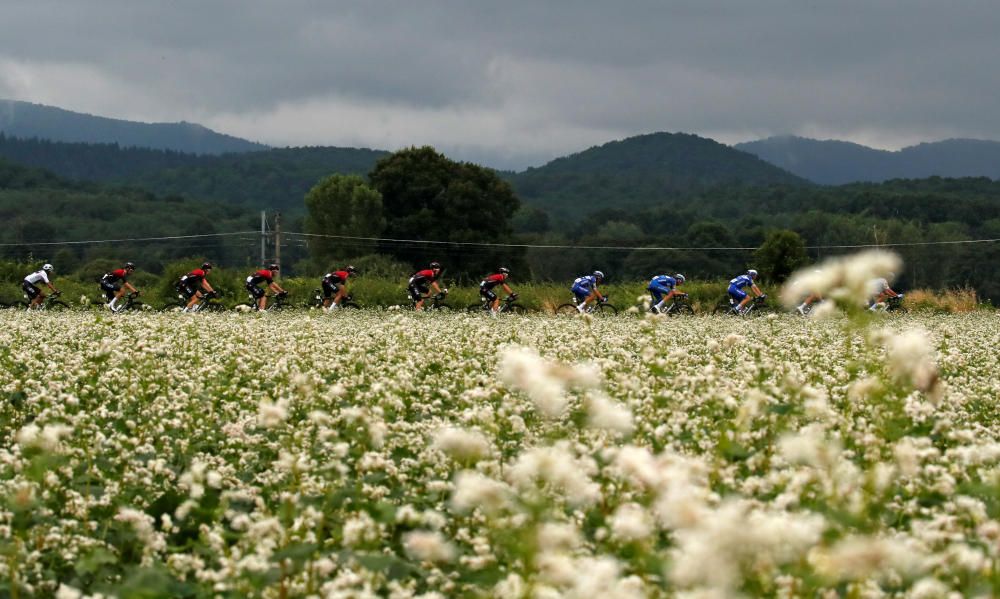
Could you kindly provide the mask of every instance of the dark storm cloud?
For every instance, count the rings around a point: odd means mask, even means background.
[[[0,96],[36,101],[99,114],[149,120],[194,120],[238,135],[277,144],[353,144],[388,148],[429,143],[465,158],[481,158],[501,166],[522,166],[617,137],[658,130],[691,131],[729,142],[764,135],[791,132],[852,139],[884,146],[947,136],[1000,137],[1000,121],[995,108],[1000,82],[995,73],[1000,17],[994,3],[885,0],[878,2],[541,2],[262,2],[57,2],[6,2],[0,26]]]

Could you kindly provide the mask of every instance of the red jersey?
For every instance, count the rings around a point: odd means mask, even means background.
[[[187,284],[194,283],[198,283],[204,280],[206,276],[206,272],[201,269],[195,269],[185,275],[181,278],[182,282]]]
[[[483,279],[480,286],[489,289],[505,283],[506,275],[500,273],[496,273],[490,275]]]
[[[117,269],[103,275],[102,280],[109,283],[113,283],[117,281],[126,281],[127,272],[123,269]]]
[[[345,282],[348,278],[350,273],[341,269],[340,271],[335,271],[327,274],[324,279],[328,280],[334,283],[340,283]]]
[[[425,269],[417,272],[411,277],[411,281],[416,282],[432,282],[436,280],[436,275],[434,270],[430,269]]]
[[[258,285],[262,282],[265,282],[269,284],[273,282],[273,276],[269,270],[262,269],[257,271],[247,278],[247,285]]]

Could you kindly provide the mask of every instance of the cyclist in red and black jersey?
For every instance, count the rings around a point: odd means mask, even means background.
[[[208,262],[204,262],[199,269],[195,269],[181,277],[175,288],[188,300],[183,312],[188,312],[203,297],[205,293],[214,293],[214,290],[207,280],[207,277],[210,273],[212,269],[212,264]]]
[[[439,262],[431,262],[428,269],[421,270],[412,275],[408,282],[408,292],[411,298],[415,303],[415,310],[422,310],[423,303],[430,291],[431,286],[438,294],[447,293],[447,290],[442,291],[440,286],[438,280],[442,272],[442,268]]]
[[[486,277],[481,282],[479,291],[481,296],[485,301],[489,302],[492,312],[496,314],[499,308],[500,300],[496,293],[492,290],[497,286],[501,286],[508,295],[517,297],[506,282],[510,274],[508,268],[500,267],[497,272]]]
[[[131,275],[135,269],[135,265],[131,262],[127,262],[123,268],[114,270],[104,274],[101,278],[99,283],[101,288],[104,292],[108,302],[107,306],[110,310],[115,311],[117,301],[128,291],[138,294],[138,290],[127,281],[127,277]]]
[[[274,277],[278,274],[279,268],[277,264],[272,264],[266,269],[262,269],[257,271],[246,278],[246,288],[249,293],[254,299],[259,310],[265,310],[267,298],[265,289],[259,286],[262,283],[266,283],[268,288],[272,290],[275,294],[280,294],[284,295],[288,293],[274,281]]]
[[[346,283],[350,275],[356,275],[357,271],[355,267],[348,265],[344,269],[331,271],[324,276],[321,283],[324,295],[323,304],[323,309],[327,311],[337,309],[346,294]]]

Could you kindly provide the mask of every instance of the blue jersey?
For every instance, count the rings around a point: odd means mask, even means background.
[[[652,278],[649,284],[648,288],[653,289],[654,287],[664,289],[673,290],[677,283],[675,278],[665,275],[660,275]]]
[[[742,289],[754,285],[754,280],[748,275],[744,274],[735,278],[730,281],[730,288],[734,287],[738,289]]]
[[[575,279],[573,284],[573,288],[585,290],[589,291],[597,287],[597,278],[592,275],[588,275]]]

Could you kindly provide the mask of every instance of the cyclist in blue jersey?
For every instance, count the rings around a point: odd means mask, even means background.
[[[651,295],[653,300],[650,311],[654,313],[660,313],[667,301],[676,296],[682,297],[688,295],[677,290],[676,287],[682,285],[686,280],[684,276],[678,273],[672,277],[667,275],[659,275],[652,278],[647,288]]]
[[[578,311],[583,312],[591,301],[595,298],[604,302],[605,298],[598,289],[599,284],[604,280],[604,274],[600,271],[594,271],[592,275],[582,276],[574,280],[571,290],[575,297]]]
[[[748,286],[756,297],[765,297],[754,281],[758,276],[757,270],[751,269],[744,274],[738,276],[730,281],[728,289],[728,293],[733,302],[738,302],[734,307],[735,312],[742,314],[746,305],[751,299],[750,295],[743,290]]]

